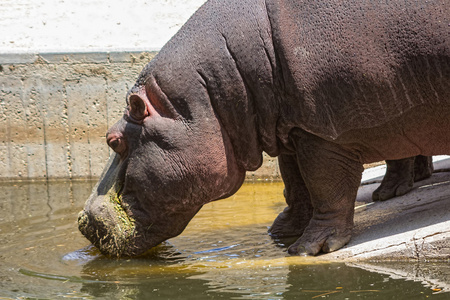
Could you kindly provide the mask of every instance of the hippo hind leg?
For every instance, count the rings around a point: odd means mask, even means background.
[[[416,182],[429,178],[432,174],[434,170],[432,156],[425,156],[419,155],[415,157],[414,164],[414,182]]]
[[[379,187],[373,192],[372,197],[373,201],[384,201],[394,197],[403,195],[412,190],[414,182],[422,180],[430,177],[433,171],[432,156],[427,156],[417,155],[419,156],[396,160],[387,160],[386,162],[387,168],[386,173]]]
[[[270,235],[276,238],[282,238],[296,236],[296,237],[301,236],[312,217],[313,209],[310,199],[309,192],[300,172],[298,164],[295,155],[280,155],[278,159],[281,175],[285,184],[284,195],[286,202],[288,205],[278,216],[273,223],[269,230]]]
[[[357,152],[352,149],[327,141],[298,129],[292,132],[290,136],[295,145],[299,167],[310,196],[311,203],[313,207],[313,215],[303,234],[288,250],[289,254],[310,255],[315,255],[321,252],[329,252],[337,250],[349,242],[353,226],[354,205],[358,188],[360,184],[363,167]]]
[[[400,196],[405,194],[410,191],[413,187],[414,179],[414,157],[410,157],[405,159],[393,160],[386,160],[387,170],[386,168],[386,173],[379,187],[373,192],[372,197],[373,201],[384,201],[392,198],[396,196]]]

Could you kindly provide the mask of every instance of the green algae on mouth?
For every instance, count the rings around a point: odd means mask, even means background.
[[[80,213],[79,218],[79,224],[80,228],[96,247],[105,255],[113,257],[118,257],[126,255],[128,253],[133,253],[133,248],[137,247],[135,244],[139,237],[137,231],[137,225],[136,220],[125,211],[124,204],[122,200],[122,195],[118,192],[121,188],[113,185],[108,192],[100,196],[103,199],[99,199],[104,213],[87,216],[86,214]]]
[[[104,238],[99,237],[100,249],[104,252],[108,253],[113,256],[122,256],[128,249],[133,247],[133,244],[137,237],[136,222],[134,218],[126,213],[122,199],[122,195],[117,192],[115,192],[121,188],[112,187],[110,191],[104,196],[109,198],[109,205],[112,205],[112,210],[113,214],[110,214],[113,220],[98,220],[103,222],[103,224],[115,224],[107,229],[108,233]],[[107,243],[103,244],[102,245],[102,241]]]
[[[116,224],[116,227],[117,225],[119,231],[122,231],[122,227],[125,232],[129,230],[133,231],[135,228],[135,222],[134,218],[133,218],[126,213],[123,207],[122,196],[115,192],[110,192],[109,195],[109,199],[112,204],[113,204],[114,210],[117,214],[117,216],[121,222]]]

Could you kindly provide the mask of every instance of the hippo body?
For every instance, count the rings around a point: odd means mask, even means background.
[[[141,254],[165,240],[180,234],[203,204],[229,196],[239,189],[247,171],[255,170],[262,164],[262,152],[279,157],[282,176],[286,186],[285,195],[289,210],[297,212],[277,219],[280,228],[294,227],[301,236],[289,249],[289,253],[314,255],[339,249],[349,241],[353,224],[354,203],[364,163],[385,160],[396,160],[419,155],[434,155],[450,153],[450,8],[445,1],[365,1],[211,0],[201,7],[143,70],[127,96],[127,108],[122,119],[107,132],[107,143],[115,151],[79,218],[79,227],[82,233],[105,254],[115,256],[133,256]]]

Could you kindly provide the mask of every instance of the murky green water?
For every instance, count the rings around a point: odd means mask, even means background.
[[[26,183],[0,184],[0,299],[66,299],[209,299],[213,298],[240,299],[448,299],[450,294],[442,292],[449,288],[447,264],[343,264],[315,263],[307,258],[288,256],[282,243],[273,241],[267,234],[267,228],[284,206],[281,183],[264,183],[246,184],[234,197],[206,205],[189,225],[183,234],[158,247],[148,257],[128,260],[110,260],[101,256],[78,231],[76,219],[95,182],[80,182]],[[438,273],[445,269],[444,274]]]

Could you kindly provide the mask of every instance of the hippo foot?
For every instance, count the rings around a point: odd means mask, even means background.
[[[390,199],[394,197],[403,195],[412,190],[414,182],[414,157],[407,158],[398,160],[386,160],[387,168],[386,174],[384,177],[379,187],[373,192],[372,197],[373,201],[384,201]]]
[[[279,214],[268,231],[271,236],[277,238],[293,237],[297,237],[302,235],[309,222],[310,217],[306,221],[301,221],[302,219],[296,214],[292,212],[289,207],[286,207],[283,212]]]
[[[413,180],[408,180],[392,179],[390,180],[383,180],[379,187],[373,192],[372,197],[373,201],[384,201],[393,198],[397,196],[401,196],[407,193],[412,190],[413,186]]]
[[[412,190],[414,182],[415,182],[429,178],[432,174],[434,169],[431,155],[427,156],[417,155],[419,156],[396,160],[386,161],[387,165],[387,172],[381,184],[373,193],[372,197],[374,201],[383,201],[394,197],[403,195]]]
[[[351,240],[351,229],[340,229],[336,227],[329,227],[317,226],[313,227],[309,226],[308,227],[300,238],[288,248],[288,253],[292,255],[311,256],[319,254],[320,252],[327,253],[335,251],[346,245]]]

